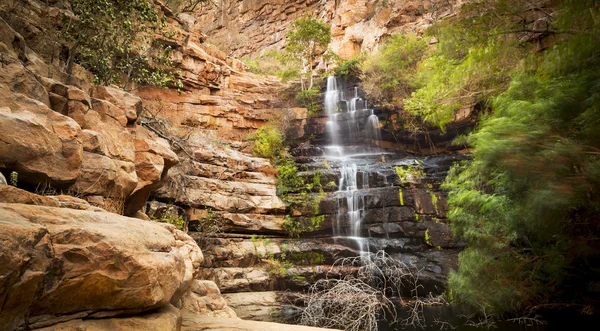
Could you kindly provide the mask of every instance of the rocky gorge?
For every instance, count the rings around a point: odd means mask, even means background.
[[[347,165],[326,153],[328,111],[313,116],[284,96],[287,86],[275,77],[254,75],[236,57],[255,53],[272,47],[279,48],[288,22],[302,13],[319,12],[333,25],[332,49],[347,60],[361,51],[376,50],[382,37],[401,29],[418,30],[436,18],[429,9],[437,2],[417,1],[381,10],[374,1],[299,1],[292,3],[244,1],[221,1],[222,8],[194,15],[173,13],[160,0],[155,2],[172,34],[155,38],[173,47],[172,58],[183,86],[179,89],[139,86],[132,89],[97,85],[92,74],[76,63],[69,74],[61,49],[50,32],[71,14],[64,1],[12,1],[0,7],[0,188],[0,289],[0,330],[268,330],[282,327],[260,322],[295,322],[302,293],[315,281],[329,276],[331,265],[340,258],[358,256],[362,249],[347,235],[333,236],[349,209],[339,182]],[[448,272],[456,266],[456,256],[465,244],[452,238],[446,217],[446,197],[439,185],[454,162],[465,158],[454,151],[433,155],[385,142],[385,136],[374,153],[355,159],[362,214],[359,231],[370,251],[384,250],[397,259],[417,266],[422,272],[420,279],[427,292],[443,293]],[[276,170],[270,160],[253,156],[247,137],[270,121],[286,122],[288,134],[301,142],[292,152],[294,163],[303,169],[298,176],[310,180],[317,178],[322,189],[318,203],[319,226],[291,239],[284,225],[289,210],[302,224],[310,224],[311,211],[301,204],[287,206],[277,188]],[[232,30],[250,38],[232,48],[229,55],[205,40],[217,40]],[[173,215],[185,223],[178,229],[175,225],[151,221]],[[310,330],[314,328],[286,325],[285,330]],[[453,3],[435,15],[451,15]],[[363,133],[366,117],[359,117],[358,131]],[[354,92],[351,82],[347,82],[346,96]],[[226,26],[215,21],[228,14]],[[419,168],[419,174],[401,172]]]

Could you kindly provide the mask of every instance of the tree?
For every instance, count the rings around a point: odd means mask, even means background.
[[[69,58],[67,62],[67,72],[71,72],[73,63],[78,63],[95,74],[96,82],[100,84],[121,84],[123,88],[127,89],[132,81],[141,84],[164,86],[168,84],[181,84],[175,78],[170,56],[171,48],[158,42],[155,37],[164,34],[165,18],[160,16],[152,3],[146,0],[71,0],[71,6],[74,16],[65,18],[62,35],[69,48]]]
[[[194,13],[204,5],[207,4],[216,5],[215,1],[209,0],[167,0],[165,3],[173,12],[178,13]]]
[[[294,22],[293,20],[291,29],[286,35],[286,42],[285,49],[290,56],[301,61],[302,65],[301,85],[303,90],[313,88],[314,65],[318,55],[320,55],[331,40],[331,32],[329,26],[325,23],[313,16],[296,19]],[[304,83],[304,78],[309,79],[309,84],[307,88]],[[304,76],[309,74],[309,78]]]

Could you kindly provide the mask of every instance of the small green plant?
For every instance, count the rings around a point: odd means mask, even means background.
[[[360,65],[360,58],[352,58],[352,59],[345,61],[333,69],[334,75],[343,79],[347,79],[349,77],[357,77],[360,72],[359,63]]]
[[[269,262],[270,267],[269,268],[269,273],[274,276],[282,278],[287,276],[289,273],[289,268],[293,266],[292,265],[291,263],[287,261],[283,261],[276,259],[270,259]]]
[[[404,206],[403,191],[402,189],[399,189],[399,197],[400,205],[403,206]]]
[[[431,242],[431,240],[429,234],[429,230],[428,228],[425,232],[424,236],[425,240],[425,243],[429,246],[433,246]]]
[[[184,230],[186,226],[186,222],[184,218],[178,212],[176,206],[168,206],[166,210],[158,217],[152,217],[153,220],[158,222],[171,224],[175,226],[177,229]]]
[[[338,188],[338,185],[333,181],[331,181],[324,187],[330,190],[334,190]]]
[[[280,152],[283,148],[283,134],[276,128],[267,126],[263,126],[257,130],[257,131],[247,139],[254,142],[253,147],[253,151],[254,155],[261,157],[268,158],[274,158],[279,156]]]
[[[16,171],[12,171],[10,174],[10,185],[17,187],[18,181],[18,173]]]
[[[315,87],[298,92],[295,97],[296,100],[300,106],[306,108],[310,116],[317,116],[322,109],[322,101],[321,94],[318,87],[314,86]]]
[[[319,252],[290,252],[287,257],[288,261],[295,265],[315,265],[322,264],[326,261],[323,253]]]
[[[396,173],[401,181],[401,182],[405,182],[408,178],[409,176],[415,178],[421,178],[425,177],[425,173],[424,172],[419,166],[414,165],[410,165],[405,167],[401,166],[396,166],[395,169]]]
[[[439,213],[438,206],[438,197],[437,197],[434,192],[430,193],[430,197],[433,205],[436,212],[437,213]]]

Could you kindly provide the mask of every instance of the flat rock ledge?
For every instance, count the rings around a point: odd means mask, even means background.
[[[328,329],[284,324],[268,322],[253,321],[229,318],[224,318],[204,316],[185,311],[182,311],[182,324],[181,331],[202,331],[207,330],[216,331],[220,330],[235,331],[279,331],[283,330],[290,331],[302,331],[335,330],[333,329]]]

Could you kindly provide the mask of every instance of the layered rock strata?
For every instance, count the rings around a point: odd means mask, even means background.
[[[349,59],[363,52],[372,52],[380,46],[387,36],[399,31],[421,33],[435,21],[453,14],[462,1],[458,0],[381,1],[377,0],[302,0],[293,2],[280,0],[274,1],[224,0],[209,6],[204,6],[200,13],[200,21],[209,41],[237,57],[255,56],[269,49],[282,49],[285,43],[285,35],[292,21],[300,17],[314,15],[330,24],[333,38],[329,48],[344,60]]]
[[[0,208],[1,237],[3,243],[2,254],[3,266],[11,266],[2,271],[2,310],[0,314],[0,322],[7,331],[24,327],[37,328],[75,319],[88,318],[105,318],[114,316],[135,314],[152,310],[179,302],[198,273],[203,258],[200,250],[192,238],[170,225],[133,219],[106,212],[98,212],[63,208],[1,203]]]

